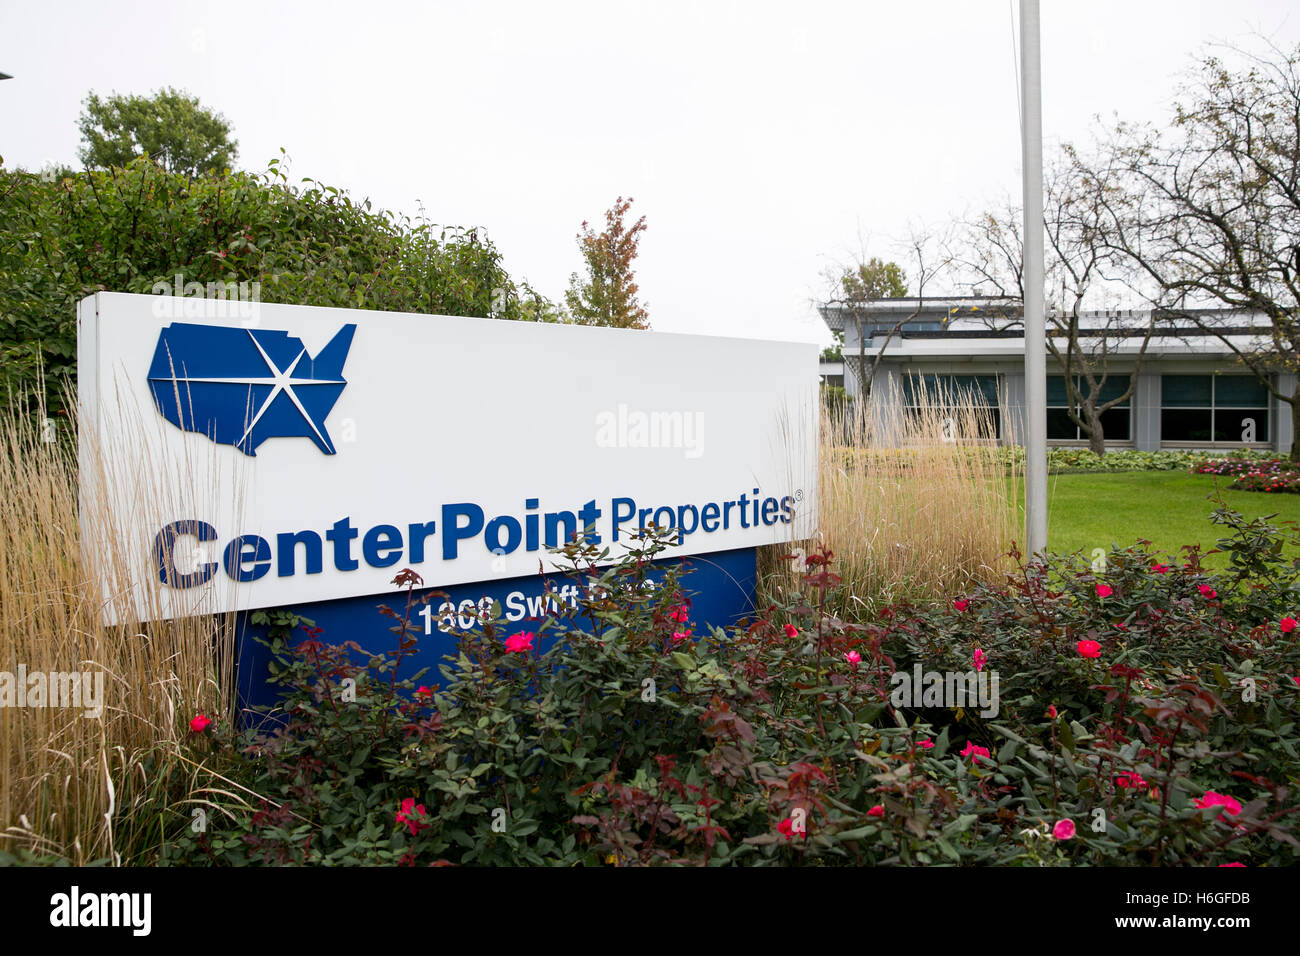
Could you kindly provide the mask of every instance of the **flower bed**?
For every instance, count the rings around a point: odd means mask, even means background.
[[[507,639],[490,619],[463,636],[436,684],[424,673],[401,675],[401,660],[418,638],[414,604],[399,612],[394,649],[364,661],[310,627],[298,642],[283,625],[272,642],[287,722],[260,737],[206,724],[192,736],[209,762],[265,801],[210,832],[193,833],[186,803],[165,817],[162,860],[183,863],[731,864],[1292,865],[1300,863],[1295,782],[1300,758],[1290,739],[1300,715],[1300,646],[1293,602],[1300,571],[1283,559],[1279,530],[1224,510],[1214,520],[1229,529],[1230,573],[1204,571],[1195,548],[1164,557],[1137,546],[1110,552],[1100,571],[1077,555],[1019,567],[1002,585],[977,587],[938,606],[896,606],[860,623],[836,615],[834,557],[823,551],[806,558],[802,590],[766,607],[749,625],[726,633],[696,626],[690,617],[689,576],[673,572],[651,592],[642,588],[646,564],[664,545],[653,534],[642,551],[612,568],[597,568],[577,545],[567,556],[607,592],[575,609],[592,627],[584,632],[565,611],[537,623],[536,637]]]
[[[1239,474],[1255,466],[1266,467],[1277,463],[1277,452],[1263,450],[1239,449],[1226,453],[1169,450],[1143,451],[1131,449],[1112,450],[1099,457],[1087,448],[1053,447],[1048,449],[1048,470],[1053,473],[1096,472],[1171,471],[1189,470],[1194,474]],[[1025,458],[1024,447],[988,445],[981,447],[962,447],[961,452],[970,455],[991,456],[1013,472],[1023,471]],[[848,451],[849,456],[878,456],[904,468],[920,465],[925,459],[918,450],[905,448],[856,448]]]
[[[1231,488],[1235,490],[1278,493],[1300,493],[1300,471],[1288,469],[1243,472],[1233,480]]]
[[[1190,468],[1190,474],[1205,474],[1225,476],[1237,476],[1247,474],[1266,474],[1295,469],[1295,465],[1285,460],[1274,457],[1260,459],[1242,458],[1210,458],[1197,461]]]
[[[1133,449],[1117,449],[1099,457],[1090,450],[1077,447],[1048,447],[1048,471],[1055,473],[1079,472],[1190,471],[1195,475],[1237,475],[1256,466],[1267,467],[1279,460],[1275,451],[1237,449],[1226,454],[1206,451],[1140,451]],[[854,458],[878,458],[899,470],[927,466],[927,452],[913,447],[856,447],[845,451],[851,463]],[[957,451],[975,457],[991,457],[1012,472],[1024,471],[1024,448],[1018,445],[1008,446],[992,445],[962,445]]]
[[[1234,477],[1230,487],[1234,490],[1279,493],[1300,493],[1300,464],[1275,457],[1261,459],[1235,458],[1217,458],[1198,461],[1190,469],[1191,473]]]
[[[1103,456],[1097,456],[1090,449],[1057,447],[1048,449],[1048,466],[1050,471],[1069,472],[1176,471],[1190,468],[1195,473],[1209,473],[1199,470],[1206,462],[1215,461],[1234,463],[1229,467],[1245,467],[1248,463],[1266,461],[1277,456],[1275,452],[1239,448],[1226,454],[1175,450],[1142,451],[1131,449],[1110,450]],[[1023,462],[1023,449],[1007,449],[1017,454],[1015,459]]]

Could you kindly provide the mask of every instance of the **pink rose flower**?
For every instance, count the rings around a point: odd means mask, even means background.
[[[990,751],[987,748],[973,744],[973,742],[968,741],[966,747],[962,750],[960,755],[964,757],[971,757],[973,760],[979,758],[991,759]]]
[[[424,805],[415,803],[414,798],[407,798],[402,801],[399,811],[395,815],[395,823],[407,825],[412,836],[417,835],[420,830],[429,827],[427,814]]]
[[[788,817],[778,823],[777,830],[787,840],[791,838],[795,833],[794,826],[792,818]],[[800,831],[800,835],[805,839],[808,837],[806,831]]]
[[[211,725],[212,721],[203,714],[199,714],[190,721],[189,727],[193,733],[202,733],[207,727]]]
[[[1110,586],[1103,584],[1098,584],[1095,589],[1098,596],[1102,598],[1108,597],[1113,594],[1113,590]]]
[[[988,656],[981,649],[977,648],[974,652],[973,657],[973,663],[974,667],[977,672],[982,671],[982,668]]]
[[[1115,781],[1117,786],[1136,790],[1147,789],[1149,785],[1141,775],[1136,772],[1131,771],[1118,774]]]
[[[934,745],[934,742],[930,740],[922,740],[917,743],[917,746],[923,749],[933,749]]]
[[[1198,589],[1202,596],[1208,599],[1213,599],[1217,597],[1217,593],[1215,589],[1208,585],[1199,585]]]
[[[1207,790],[1204,796],[1193,801],[1194,805],[1199,808],[1205,808],[1218,806],[1223,808],[1219,815],[1219,819],[1227,819],[1223,814],[1234,815],[1240,814],[1242,808],[1239,802],[1230,796]]]
[[[878,818],[885,816],[885,808],[881,805],[875,805],[868,812],[868,816]]]
[[[1297,625],[1296,619],[1289,617],[1285,617],[1281,619],[1279,626],[1282,632],[1286,633],[1290,633],[1296,629]]]
[[[1083,640],[1076,643],[1077,650],[1080,655],[1087,658],[1096,658],[1100,657],[1101,651],[1101,646],[1098,641],[1088,640]]]
[[[1072,820],[1067,818],[1058,821],[1053,828],[1053,836],[1058,840],[1068,840],[1074,838],[1076,831],[1076,827]]]
[[[505,643],[505,650],[510,653],[517,653],[531,650],[535,634],[531,632],[525,632],[508,637]]]
[[[856,669],[861,660],[860,654],[855,650],[850,650],[843,655],[845,660]]]
[[[964,599],[957,599],[953,601],[953,607],[960,612],[967,610],[969,606],[969,601]]]
[[[784,631],[787,638],[792,639],[797,637],[799,633],[798,629],[793,624],[786,624],[784,627]]]

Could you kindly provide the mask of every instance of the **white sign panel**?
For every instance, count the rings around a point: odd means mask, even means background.
[[[123,601],[144,619],[389,593],[395,572],[409,566],[431,587],[533,574],[555,567],[546,549],[581,533],[618,554],[639,527],[653,523],[680,528],[683,544],[669,555],[690,555],[809,537],[815,512],[817,360],[816,345],[481,319],[100,292],[80,303],[78,315],[83,537],[119,596],[116,617]]]

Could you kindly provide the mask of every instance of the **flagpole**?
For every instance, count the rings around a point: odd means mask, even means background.
[[[1023,259],[1024,293],[1026,490],[1025,530],[1028,556],[1042,552],[1047,544],[1046,352],[1045,333],[1041,104],[1040,19],[1039,0],[1020,0],[1024,242]]]

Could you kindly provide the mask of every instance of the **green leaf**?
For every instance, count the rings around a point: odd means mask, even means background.
[[[948,858],[955,862],[961,862],[961,857],[953,846],[942,836],[934,836],[935,843]]]
[[[1070,723],[1064,718],[1057,719],[1058,737],[1062,746],[1065,750],[1073,752],[1076,747],[1076,741]]]

